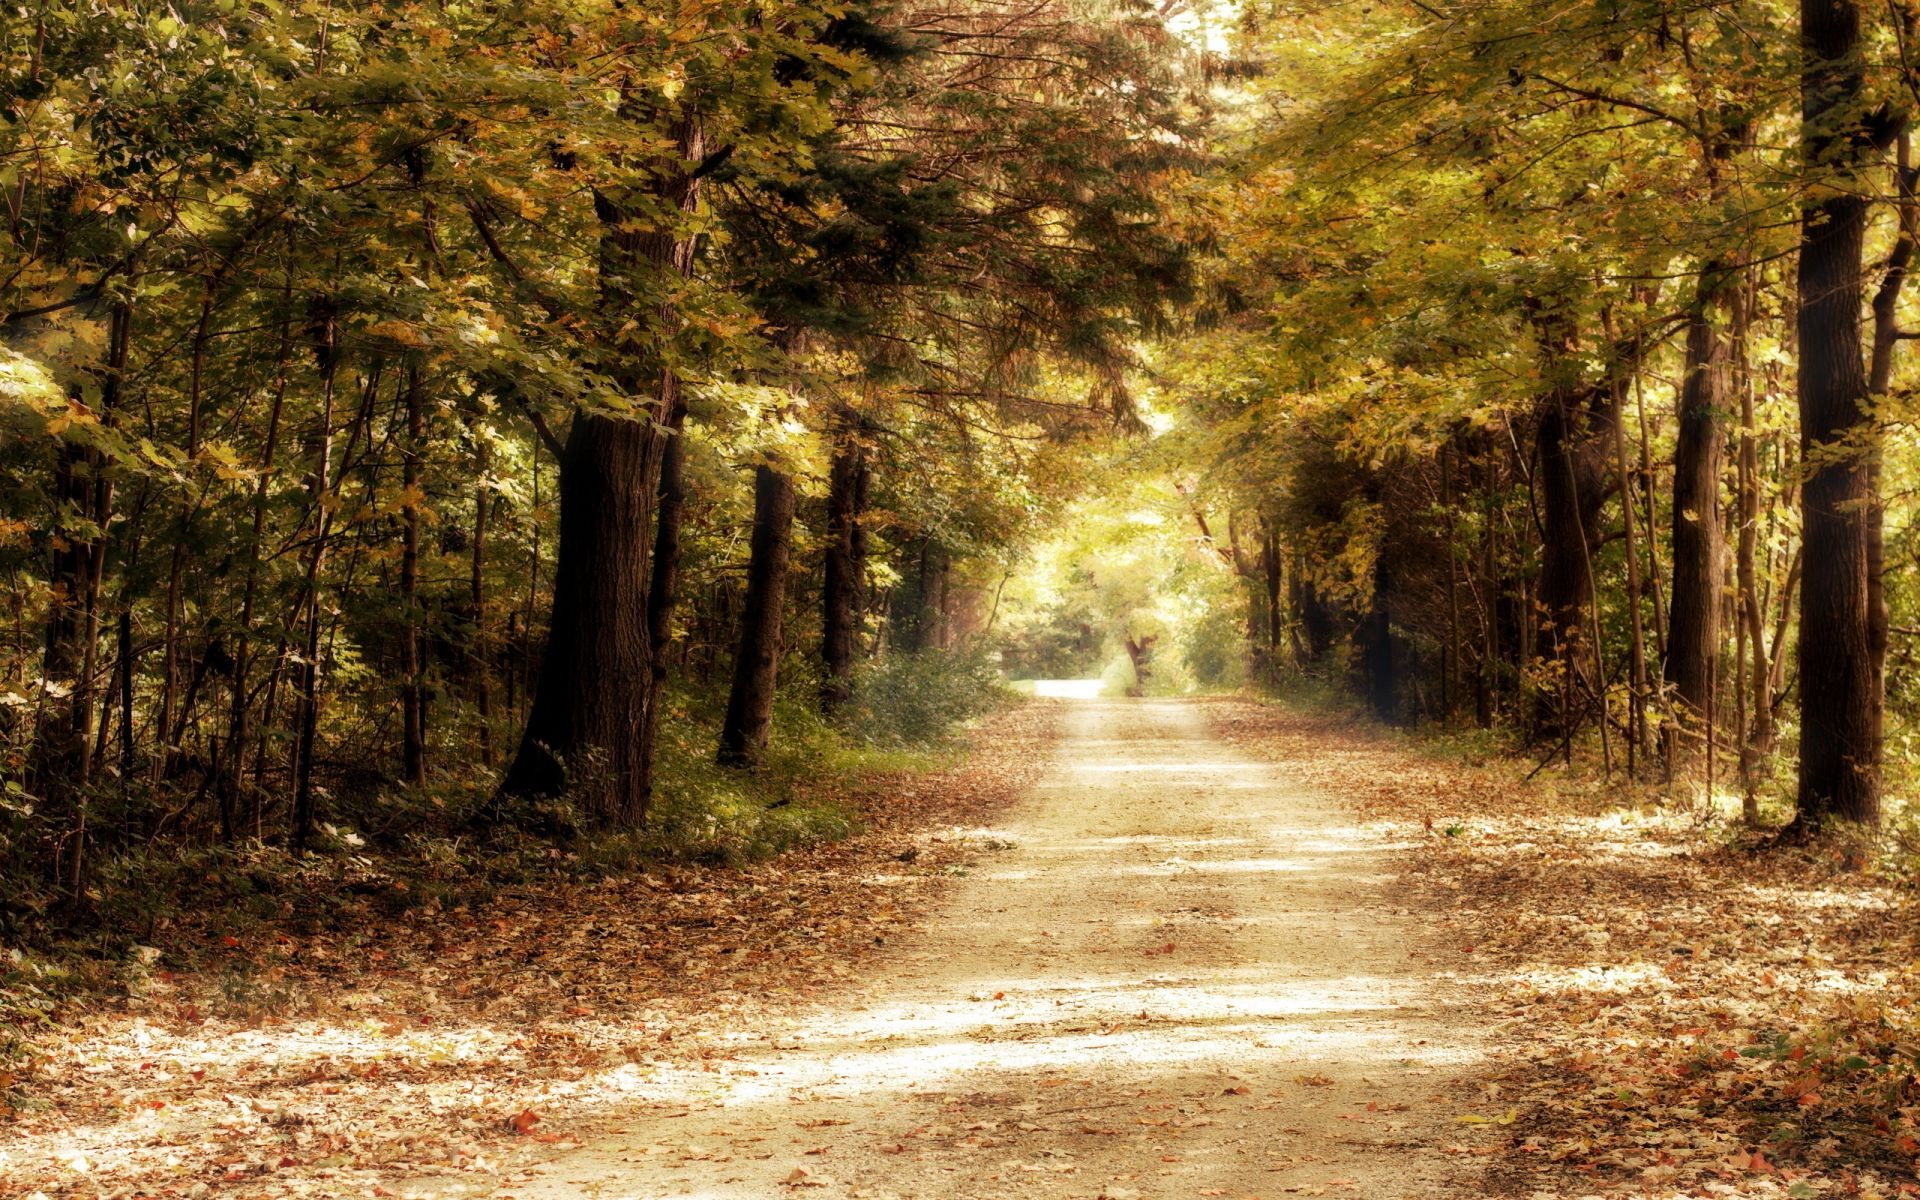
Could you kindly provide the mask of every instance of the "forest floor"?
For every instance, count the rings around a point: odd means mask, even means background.
[[[155,976],[123,1003],[72,1017],[13,1093],[24,1098],[0,1134],[0,1195],[703,1200],[756,1197],[1467,1197],[1915,1196],[1915,924],[1907,895],[1841,864],[1842,851],[1756,850],[1698,813],[1622,805],[1620,794],[1573,783],[1523,785],[1511,763],[1472,764],[1333,717],[1238,700],[1033,702],[991,719],[963,768],[893,781],[867,799],[867,833],[751,868],[661,871],[593,886],[529,888],[473,910],[413,911],[381,927],[299,944],[232,947],[257,967],[238,979]],[[254,1002],[263,978],[283,1001]]]

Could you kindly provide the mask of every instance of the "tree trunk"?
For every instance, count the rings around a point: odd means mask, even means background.
[[[661,448],[651,424],[584,411],[575,417],[564,448],[559,481],[560,518],[549,634],[521,744],[501,784],[506,795],[555,795],[574,788],[593,821],[610,825],[638,824],[644,817],[646,789],[640,759],[652,663],[645,608],[648,591],[648,562]]]
[[[853,420],[843,416],[830,466],[826,516],[821,649],[823,676],[820,700],[822,711],[831,717],[851,699],[853,669],[855,665],[860,586],[860,565],[856,563],[855,544],[861,519],[857,501],[864,456]]]
[[[1297,561],[1294,576],[1297,587],[1293,599],[1298,623],[1304,635],[1304,658],[1299,665],[1309,667],[1323,663],[1333,644],[1334,630],[1333,615],[1319,595],[1316,583],[1305,574],[1303,561]]]
[[[303,593],[305,612],[301,652],[296,673],[296,707],[291,841],[296,850],[305,847],[316,821],[313,767],[316,750],[319,701],[321,609],[319,587],[329,533],[332,508],[328,498],[332,468],[333,406],[339,356],[335,320],[329,309],[318,317],[316,339],[322,377],[320,414],[309,444],[309,472],[307,484],[314,531],[305,566]],[[370,370],[366,387],[370,395],[378,388],[381,374],[377,365]]]
[[[755,507],[747,585],[730,694],[720,738],[717,761],[726,766],[747,767],[755,764],[767,745],[775,693],[796,494],[790,478],[771,465],[762,465],[756,470]]]
[[[399,574],[399,597],[402,613],[402,653],[403,779],[411,785],[420,786],[426,782],[426,695],[420,639],[420,605],[418,596],[422,467],[426,438],[424,382],[419,362],[408,364],[403,392],[406,431],[402,454],[402,550]]]
[[[1826,186],[1811,187],[1803,204],[1798,276],[1799,403],[1804,480],[1800,632],[1798,642],[1802,711],[1797,826],[1815,830],[1834,818],[1875,823],[1880,813],[1879,675],[1872,614],[1871,551],[1879,515],[1871,472],[1872,420],[1861,344],[1862,254],[1868,215],[1865,184],[1853,177],[1867,165],[1869,151],[1854,112],[1864,101],[1860,12],[1854,0],[1802,0],[1803,155],[1810,173],[1829,178]]]
[[[663,380],[667,410],[657,498],[658,509],[647,604],[647,624],[651,658],[647,697],[643,721],[640,766],[643,812],[651,806],[653,767],[657,760],[659,728],[664,691],[669,672],[667,649],[672,639],[673,616],[678,600],[686,487],[685,398],[676,379]]]
[[[1728,405],[1729,341],[1721,324],[1729,276],[1723,263],[1711,262],[1703,267],[1689,314],[1674,459],[1670,610],[1664,678],[1675,701],[1676,723],[1662,728],[1669,758],[1695,752],[1712,734],[1713,685],[1719,648],[1723,554],[1721,486]]]
[[[1376,553],[1373,575],[1372,598],[1368,615],[1362,627],[1362,654],[1369,704],[1376,718],[1390,724],[1398,720],[1397,691],[1389,603],[1391,576],[1389,557],[1383,545]]]
[[[935,537],[931,534],[923,536],[913,575],[896,588],[892,605],[890,644],[901,653],[916,654],[939,646],[941,616],[943,605],[942,589],[945,577],[945,552]]]
[[[281,430],[294,342],[294,326],[290,316],[283,324],[276,359],[274,388],[252,498],[249,540],[246,545],[246,565],[234,659],[226,751],[228,760],[223,776],[221,800],[226,827],[233,828],[249,733],[249,683],[253,657],[255,616],[269,498]],[[289,312],[293,311],[289,296],[282,296]]]
[[[1599,516],[1604,497],[1604,476],[1612,442],[1610,390],[1603,386],[1557,387],[1542,407],[1538,436],[1538,475],[1541,497],[1542,566],[1538,585],[1539,655],[1555,663],[1560,674],[1557,702],[1542,703],[1535,714],[1538,733],[1557,738],[1569,733],[1579,719],[1575,694],[1592,693],[1602,682],[1589,676],[1589,602],[1593,593],[1592,558],[1598,544]]]
[[[94,686],[98,668],[102,586],[115,489],[100,453],[68,440],[58,451],[52,490],[63,520],[84,526],[84,532],[68,526],[55,541],[50,564],[53,597],[47,622],[43,666],[43,690],[30,776],[43,794],[69,810],[67,834],[51,865],[53,878],[65,881],[77,896],[82,890],[88,829],[87,788],[93,777]],[[116,424],[132,340],[133,311],[124,303],[115,307],[109,322],[107,355],[100,374],[100,411],[102,424],[110,429]],[[45,684],[65,684],[65,697],[53,697]]]
[[[469,578],[469,597],[471,628],[468,658],[478,718],[477,729],[478,749],[481,768],[491,770],[495,764],[491,675],[493,656],[487,609],[484,570],[488,543],[489,519],[493,493],[490,476],[491,450],[485,432],[475,429],[477,481],[474,492],[475,511],[471,534]]]
[[[652,688],[653,647],[648,626],[650,548],[665,440],[653,426],[669,414],[674,394],[671,373],[658,365],[634,362],[621,372],[621,383],[651,411],[638,420],[592,412],[576,413],[563,449],[560,474],[560,531],[547,644],[521,743],[500,787],[505,795],[554,795],[573,787],[593,821],[609,825],[636,825],[644,819],[649,792],[645,745]],[[690,167],[706,154],[699,115],[689,106],[670,130],[684,170],[656,185],[650,198],[630,205],[609,194],[595,195],[596,213],[601,222],[600,287],[608,312],[637,314],[635,276],[660,269],[685,278],[693,269],[698,240],[674,230],[647,230],[639,213],[665,204],[678,212],[692,209],[700,185]],[[653,315],[663,325],[672,315],[663,311]]]
[[[1627,744],[1629,777],[1635,776],[1640,768],[1640,758],[1648,742],[1647,702],[1648,672],[1644,615],[1642,610],[1643,584],[1638,545],[1639,535],[1635,499],[1625,442],[1624,420],[1616,419],[1613,423],[1616,480],[1622,508],[1630,638],[1629,650],[1630,704]],[[1639,371],[1639,357],[1637,353],[1632,360],[1635,373]],[[1624,398],[1615,395],[1616,410]]]

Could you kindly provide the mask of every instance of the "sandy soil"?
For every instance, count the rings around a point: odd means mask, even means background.
[[[1456,1086],[1483,1049],[1390,887],[1389,845],[1357,823],[1341,797],[1316,794],[1210,736],[1199,707],[1172,701],[1073,702],[1054,763],[1037,788],[1009,814],[990,851],[919,930],[893,940],[860,982],[780,1028],[735,1031],[736,1057],[713,1070],[678,1070],[654,1078],[588,1142],[508,1187],[423,1178],[400,1195],[729,1199],[794,1194],[833,1197],[1232,1197],[1325,1194],[1381,1198],[1472,1194],[1461,1144],[1474,1134]]]

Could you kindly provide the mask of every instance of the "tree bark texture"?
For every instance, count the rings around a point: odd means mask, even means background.
[[[1871,420],[1861,340],[1862,256],[1868,213],[1864,190],[1852,176],[1865,167],[1869,149],[1856,112],[1864,91],[1860,10],[1852,0],[1801,0],[1803,151],[1809,166],[1834,186],[1815,186],[1803,203],[1798,279],[1799,405],[1803,462],[1803,564],[1798,648],[1802,705],[1797,822],[1815,829],[1835,818],[1871,822],[1879,817],[1878,666],[1870,605],[1871,526],[1878,518],[1870,467]]]
[[[755,510],[748,576],[729,700],[720,736],[717,760],[724,765],[742,767],[754,765],[765,750],[770,732],[779,658],[782,650],[782,621],[791,548],[795,493],[791,479],[775,467],[762,464],[755,473]]]
[[[1674,459],[1670,608],[1664,677],[1676,703],[1678,726],[1664,729],[1670,754],[1698,747],[1709,729],[1720,634],[1724,548],[1721,489],[1729,398],[1730,342],[1721,321],[1728,278],[1721,264],[1710,263],[1703,269],[1689,313]]]
[[[856,653],[863,564],[857,560],[856,551],[860,522],[860,481],[865,468],[863,451],[851,422],[843,420],[830,465],[826,515],[826,533],[822,598],[822,711],[831,716],[850,702]]]
[[[1579,719],[1572,696],[1582,688],[1591,689],[1598,681],[1589,677],[1588,615],[1593,589],[1592,560],[1598,544],[1599,518],[1611,456],[1613,412],[1610,389],[1600,386],[1555,387],[1541,407],[1537,447],[1542,563],[1538,586],[1538,655],[1556,664],[1560,674],[1559,701],[1548,698],[1536,710],[1537,731],[1546,736],[1564,736]]]
[[[649,629],[650,563],[657,498],[666,439],[656,426],[668,417],[676,394],[674,377],[658,362],[630,362],[620,380],[642,409],[635,417],[595,412],[576,413],[561,454],[560,530],[547,643],[521,743],[501,785],[505,794],[533,796],[575,791],[590,819],[602,825],[627,826],[643,822],[649,795],[647,739],[655,648]],[[692,273],[697,241],[676,231],[637,228],[636,209],[611,194],[594,197],[602,228],[600,251],[601,293],[611,312],[627,312],[646,302],[635,295],[634,277],[663,272],[684,277]],[[706,154],[699,114],[689,106],[669,130],[686,170],[655,185],[653,200],[684,211],[695,205],[699,184],[690,167]]]

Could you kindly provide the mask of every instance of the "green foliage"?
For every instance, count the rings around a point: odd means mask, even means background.
[[[863,665],[856,674],[853,700],[843,724],[857,743],[882,749],[940,746],[961,726],[983,714],[1004,699],[995,662],[982,649],[956,652],[933,650],[910,655],[889,655]]]
[[[1248,649],[1244,619],[1231,606],[1221,605],[1207,610],[1185,634],[1183,660],[1197,687],[1208,690],[1234,690],[1246,685]]]

